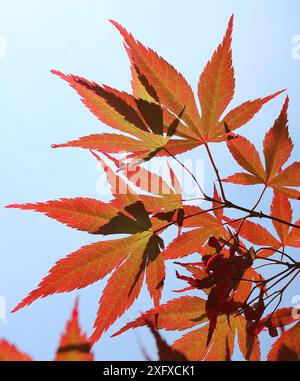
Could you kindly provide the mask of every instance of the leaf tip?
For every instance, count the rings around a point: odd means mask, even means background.
[[[57,70],[53,69],[50,70],[51,74],[58,75],[63,74]]]
[[[234,14],[232,14],[229,20],[227,32],[231,37],[232,33],[234,24]]]
[[[11,204],[3,206],[8,209],[22,209],[24,208],[24,204]]]
[[[109,19],[109,22],[116,28],[121,32],[124,28],[116,21],[112,19]]]
[[[14,313],[19,311],[19,310],[23,308],[23,307],[22,303],[24,302],[21,302],[9,312]]]
[[[76,297],[74,305],[72,312],[72,318],[74,319],[78,319],[79,313],[79,297]]]
[[[274,98],[287,91],[289,89],[285,88],[276,92],[272,95],[271,94],[271,98]]]
[[[290,98],[289,100],[289,96],[287,94],[285,101],[284,106],[287,108],[289,104]]]
[[[59,77],[64,80],[67,80],[68,78],[68,76],[57,70],[52,69],[51,72],[53,74]]]

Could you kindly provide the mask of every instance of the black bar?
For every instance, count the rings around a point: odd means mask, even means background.
[[[287,377],[299,370],[299,362],[129,362],[117,361],[113,362],[101,361],[93,362],[0,362],[0,377],[5,373],[11,376],[20,375],[23,377],[27,374],[35,373],[41,376],[61,375],[65,374],[69,377],[73,375],[86,377],[92,377],[88,381],[108,376],[121,377],[129,379],[136,379],[140,377],[179,377],[183,376],[190,377],[206,377],[217,376],[221,372],[238,375],[242,377],[249,374],[258,375],[260,379],[264,374],[269,377],[273,371],[277,373],[282,370]]]

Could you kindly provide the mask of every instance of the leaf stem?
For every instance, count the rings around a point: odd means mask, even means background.
[[[204,197],[204,199],[207,199],[207,197],[202,187],[196,177],[189,168],[188,168],[174,155],[167,149],[164,146],[164,149],[168,154],[170,156],[179,164],[180,164],[183,169],[192,177],[199,189],[201,193]]]
[[[217,178],[220,188],[223,201],[226,202],[227,200],[224,189],[222,181],[220,176],[219,171],[214,160],[208,144],[206,142],[205,146],[207,153],[214,170],[217,177]]]

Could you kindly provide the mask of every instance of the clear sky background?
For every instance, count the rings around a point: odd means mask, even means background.
[[[183,73],[195,89],[200,73],[224,34],[230,15],[235,14],[233,53],[237,87],[233,105],[286,88],[291,99],[289,115],[291,134],[295,143],[294,160],[299,154],[300,61],[292,57],[292,37],[300,34],[300,2],[296,0],[184,0],[26,0],[0,0],[0,40],[6,44],[6,55],[0,54],[0,177],[1,181],[0,216],[1,220],[0,240],[0,292],[6,299],[8,312],[41,280],[56,261],[83,245],[96,241],[95,237],[75,231],[38,214],[2,209],[5,204],[48,200],[56,198],[81,196],[98,197],[96,188],[97,176],[96,165],[88,153],[80,150],[52,150],[51,145],[105,129],[80,103],[77,95],[60,80],[50,73],[51,68],[83,76],[94,81],[129,91],[130,87],[129,65],[120,37],[108,20],[115,19],[127,28],[146,45],[151,46]],[[0,337],[6,337],[35,358],[41,360],[52,360],[61,333],[68,318],[76,295],[80,295],[80,310],[82,326],[90,334],[105,280],[82,291],[53,296],[36,302],[31,306],[13,315],[7,314],[7,325],[0,320]],[[136,305],[117,322],[94,348],[97,360],[125,360],[142,359],[139,342],[143,342],[154,359],[156,355],[152,339],[145,328],[113,339],[109,336],[125,323],[152,305],[147,294],[144,290]],[[260,149],[264,133],[271,127],[280,110],[284,95],[268,104],[258,116],[240,131],[253,141]],[[227,176],[236,169],[224,147],[219,145],[213,148],[217,159],[222,165],[222,176]],[[260,188],[242,189],[231,186],[232,197],[247,205],[258,197]],[[192,155],[205,160],[205,183],[209,185],[214,178],[202,149],[197,149]],[[290,306],[292,296],[300,293],[299,285],[295,285],[287,294],[285,304]],[[173,277],[168,277],[167,286],[173,290],[177,285]],[[171,292],[165,292],[164,301],[174,296]],[[165,336],[171,341],[179,335],[174,333]],[[299,217],[299,204],[295,204],[295,215]],[[270,193],[262,207],[268,208]],[[238,351],[235,358],[240,358]]]

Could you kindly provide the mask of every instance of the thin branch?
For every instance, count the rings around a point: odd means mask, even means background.
[[[275,263],[266,263],[268,264],[261,265],[253,268],[254,270],[258,270],[258,269],[267,267],[272,266],[277,264]]]
[[[168,154],[170,156],[178,163],[182,166],[182,167],[193,179],[198,187],[200,191],[203,195],[206,200],[207,197],[202,187],[198,181],[196,177],[189,168],[188,168],[174,155],[167,149],[164,146],[164,149]]]
[[[273,281],[277,278],[280,277],[280,279],[277,279],[275,283],[274,283],[268,287],[268,291],[280,283],[289,276],[296,270],[288,268],[276,275],[265,281],[262,281],[262,285],[264,286],[269,283]],[[257,296],[248,303],[249,297],[246,300],[246,303],[251,304],[252,304],[256,301],[259,300],[259,296]],[[265,299],[267,299],[272,295],[270,295]],[[252,294],[250,292],[249,296]],[[252,290],[253,291],[255,288]],[[289,274],[286,274],[287,273]]]
[[[277,253],[281,254],[283,258],[284,256],[286,257],[294,263],[296,264],[297,262],[290,256],[283,251],[268,247],[263,247],[259,249],[258,248],[257,253],[264,250],[269,250],[274,252]]]
[[[248,213],[253,217],[258,218],[263,218],[278,222],[288,226],[300,229],[300,225],[297,225],[286,221],[276,217],[266,214],[261,211],[259,212],[240,206],[229,201],[225,202],[220,201],[209,198],[208,201],[212,201],[217,202],[224,205],[226,208],[230,208],[234,209]]]
[[[258,206],[262,200],[263,197],[267,188],[267,186],[265,186],[258,200],[255,204],[251,210],[253,212]],[[238,236],[243,226],[248,218],[251,217],[251,213],[250,213],[246,216],[245,216],[236,232],[236,236]]]
[[[227,200],[224,189],[222,181],[220,176],[219,171],[214,160],[212,155],[208,144],[206,142],[205,146],[207,153],[209,157],[211,163],[215,172],[220,188],[223,201],[226,202]]]
[[[273,258],[264,257],[256,256],[256,258],[255,259],[268,261],[274,263],[278,264],[279,265],[290,265],[290,263],[288,262],[284,262],[277,260]]]

